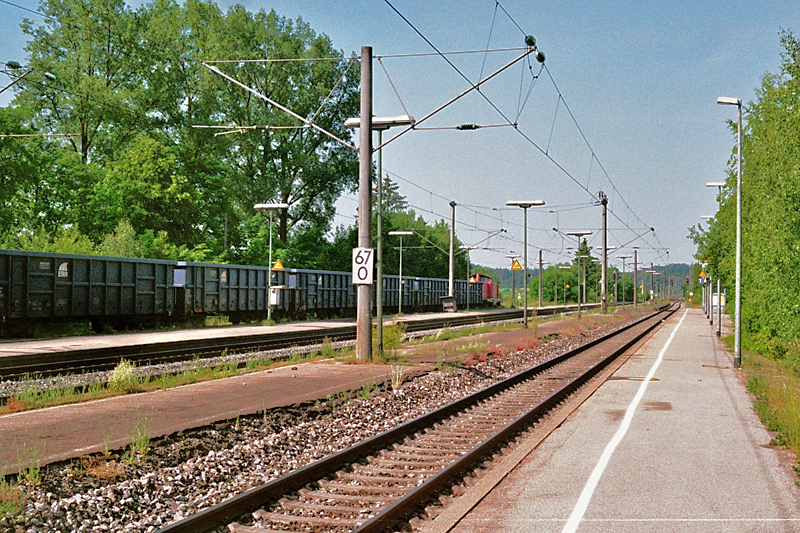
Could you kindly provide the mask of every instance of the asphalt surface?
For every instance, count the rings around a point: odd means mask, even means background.
[[[800,489],[795,483],[791,454],[769,445],[771,438],[756,416],[739,372],[732,368],[732,359],[700,310],[680,310],[574,414],[515,469],[452,530],[457,533],[550,532],[566,531],[593,532],[784,532],[800,530]]]

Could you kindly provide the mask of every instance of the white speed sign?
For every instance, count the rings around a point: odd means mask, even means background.
[[[353,248],[352,262],[353,284],[360,284],[371,285],[373,282],[373,272],[374,250],[370,248]]]

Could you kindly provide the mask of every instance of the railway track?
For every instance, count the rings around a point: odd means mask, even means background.
[[[302,336],[295,332],[276,332],[243,336],[185,340],[181,341],[89,349],[79,349],[56,352],[30,353],[0,357],[0,380],[18,379],[32,375],[49,376],[60,374],[100,371],[113,369],[122,358],[139,365],[163,364],[192,359],[196,357],[207,358],[219,356],[224,352],[229,354],[273,350],[289,347],[319,344],[326,338],[336,341],[352,340],[356,338],[356,325],[345,325],[340,327],[303,331]],[[467,325],[519,319],[523,316],[521,308],[477,314],[455,314],[446,318],[411,320],[406,321],[407,333]],[[539,316],[543,316],[572,311],[575,306],[564,306],[560,308],[547,308],[539,311]]]
[[[344,325],[339,327],[303,331],[300,337],[297,332],[276,332],[243,336],[185,340],[181,341],[89,349],[78,349],[65,351],[12,355],[0,357],[0,379],[16,379],[31,375],[51,375],[106,370],[114,368],[122,358],[140,365],[160,364],[192,359],[196,357],[215,357],[224,353],[237,353],[273,350],[294,346],[321,344],[325,338],[338,341],[356,339],[356,325]],[[411,320],[407,322],[407,332],[412,332],[488,322],[511,320],[523,317],[520,308],[504,311],[475,315],[453,315],[445,319]]]
[[[420,510],[437,495],[447,491],[523,431],[539,420],[652,330],[678,308],[665,308],[607,336],[591,342],[404,424],[161,529],[159,533],[200,533],[226,527],[233,533],[274,533],[278,531],[353,531],[361,533],[391,530]]]

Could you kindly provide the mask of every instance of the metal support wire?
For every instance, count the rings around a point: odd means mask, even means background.
[[[527,50],[521,55],[478,82],[473,84],[467,89],[463,91],[442,105],[418,120],[415,125],[410,126],[402,130],[379,146],[374,149],[379,150],[395,140],[431,117],[479,87],[529,55],[536,50],[533,48]],[[509,123],[513,122],[503,115]]]
[[[301,121],[308,126],[332,138],[341,144],[357,152],[358,148],[356,146],[342,139],[337,136],[280,104],[221,71],[216,67],[205,62],[201,62],[201,64],[219,76],[231,82],[270,104],[280,109]]]

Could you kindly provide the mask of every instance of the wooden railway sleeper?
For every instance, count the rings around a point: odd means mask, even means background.
[[[392,494],[402,495],[407,493],[414,488],[414,486],[392,487],[364,484],[346,484],[332,481],[322,480],[317,482],[320,487],[331,491],[339,491],[347,493],[368,493],[381,495]]]
[[[396,499],[395,496],[385,495],[367,495],[363,494],[357,495],[345,495],[307,489],[300,489],[297,494],[303,498],[345,502],[354,502],[362,503],[367,502],[375,504],[380,503],[387,503]]]
[[[312,503],[308,501],[291,500],[286,497],[278,501],[282,508],[289,510],[312,511],[330,512],[345,515],[359,515],[371,513],[378,511],[383,507],[385,507],[386,503],[379,505],[367,507],[363,507],[342,505],[318,503]]]
[[[414,477],[428,477],[439,472],[443,465],[441,464],[435,465],[441,468],[428,469],[424,469],[411,467],[384,467],[360,465],[354,466],[352,474],[372,476],[383,476],[403,480]]]
[[[451,461],[451,456],[444,456],[437,460],[415,458],[406,456],[407,458],[401,456],[396,458],[384,457],[372,457],[368,459],[368,464],[377,467],[407,467],[418,468],[426,466],[438,467]]]
[[[409,471],[405,471],[404,474],[414,474],[414,476],[399,477],[385,476],[363,475],[357,472],[343,472],[337,476],[344,481],[366,482],[399,484],[399,482],[404,481],[409,485],[413,483],[415,485],[423,481],[424,474],[418,474],[417,472]]]
[[[348,527],[352,528],[356,527],[365,521],[365,519],[322,518],[311,516],[303,516],[291,514],[284,514],[266,511],[259,509],[253,513],[254,517],[260,520],[273,522],[280,524],[299,524],[320,527]]]

